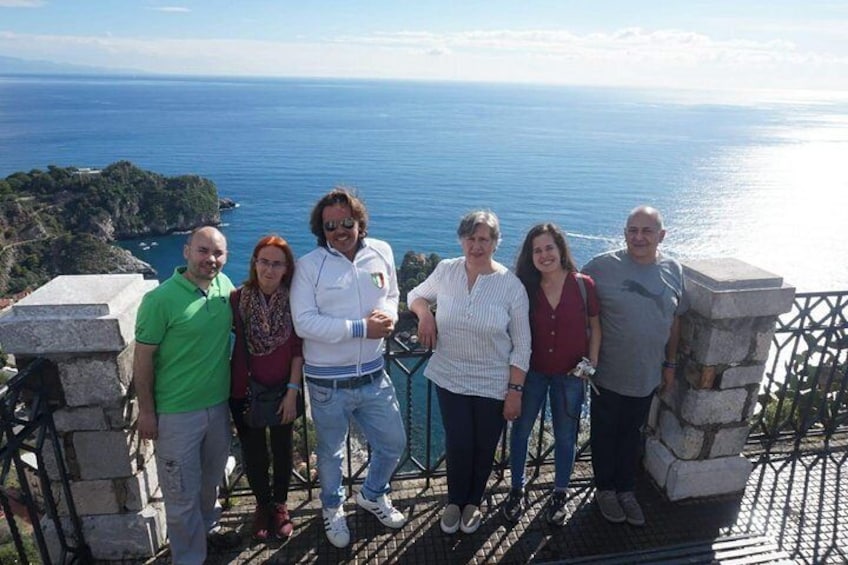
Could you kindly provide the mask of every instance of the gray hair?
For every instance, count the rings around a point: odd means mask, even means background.
[[[630,221],[635,215],[642,214],[646,215],[655,219],[657,225],[657,229],[660,230],[664,229],[664,223],[662,215],[656,208],[645,205],[640,205],[633,209],[630,213],[627,218],[626,226],[629,225]]]
[[[465,215],[461,220],[457,229],[457,235],[461,240],[472,235],[479,225],[484,225],[488,227],[490,231],[491,237],[495,244],[496,249],[501,242],[501,235],[498,217],[492,212],[488,210],[475,210]]]

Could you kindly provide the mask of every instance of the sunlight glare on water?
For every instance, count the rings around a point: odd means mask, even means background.
[[[716,176],[708,181],[709,186],[691,187],[697,198],[708,196],[713,205],[692,211],[701,218],[685,218],[675,239],[691,258],[733,256],[775,273],[794,273],[793,279],[784,281],[803,291],[839,290],[848,284],[848,238],[844,237],[845,214],[848,209],[848,120],[842,120],[825,127],[786,129],[774,132],[775,143],[733,150],[728,149],[712,163],[705,164]]]

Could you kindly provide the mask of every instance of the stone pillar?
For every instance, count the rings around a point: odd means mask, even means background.
[[[753,464],[741,455],[746,442],[778,316],[791,308],[796,289],[784,284],[782,278],[735,259],[724,258],[688,262],[684,266],[690,310],[682,319],[682,339],[678,357],[676,385],[662,395],[655,398],[649,418],[645,465],[650,474],[671,501],[742,492],[746,486]]]
[[[153,556],[165,542],[165,523],[152,446],[138,440],[134,425],[137,414],[136,400],[127,393],[131,382],[135,315],[143,294],[158,284],[136,274],[59,276],[16,304],[0,317],[0,340],[5,350],[21,359],[28,357],[45,357],[55,366],[59,384],[54,420],[63,448],[64,462],[69,472],[72,495],[76,509],[82,520],[84,536],[97,560],[139,559]],[[52,450],[45,450],[45,460],[49,478],[58,480]],[[55,528],[50,521],[45,521],[45,531],[53,550],[58,548]],[[67,501],[59,499],[60,515],[68,515]],[[54,481],[52,491],[59,498],[62,491]]]

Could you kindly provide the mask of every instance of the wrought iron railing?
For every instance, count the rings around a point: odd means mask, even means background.
[[[444,435],[434,386],[422,373],[431,353],[417,344],[414,333],[416,320],[412,312],[402,312],[396,330],[389,341],[385,357],[385,365],[397,391],[406,433],[408,447],[397,468],[394,479],[424,479],[428,488],[432,478],[444,476],[446,472],[443,439]],[[291,489],[307,489],[311,498],[313,489],[318,487],[312,454],[313,448],[310,430],[312,424],[305,413],[296,423],[295,454],[296,467],[291,485]],[[528,475],[538,475],[542,466],[553,462],[553,434],[545,400],[530,442],[527,460]],[[369,455],[367,443],[353,431],[348,440],[346,454],[345,484],[349,488],[363,480],[367,469]],[[507,431],[505,427],[496,457],[495,472],[501,475],[508,466]],[[250,493],[236,476],[236,484],[229,494],[237,496]],[[588,447],[588,434],[583,431],[577,457],[584,456]],[[587,416],[581,424],[585,429],[588,425]]]
[[[821,293],[797,293],[791,311],[780,317],[774,336],[771,352],[761,389],[758,406],[749,440],[768,447],[780,440],[792,440],[796,450],[804,443],[807,449],[817,444],[826,451],[835,435],[848,432],[848,315],[848,291]]]
[[[53,418],[49,387],[45,381],[48,362],[43,359],[36,359],[0,388],[0,504],[6,516],[18,556],[17,563],[28,563],[31,556],[27,548],[27,540],[34,539],[40,563],[89,563],[93,561],[90,550],[84,540],[81,522],[72,499],[68,476]],[[51,556],[42,526],[47,522],[52,522],[58,544]],[[56,496],[51,485],[58,486],[67,514],[60,518]],[[53,463],[54,477],[49,477],[44,457],[49,457]],[[35,465],[28,464],[25,460],[27,455],[34,457]],[[65,532],[71,532],[72,541]]]

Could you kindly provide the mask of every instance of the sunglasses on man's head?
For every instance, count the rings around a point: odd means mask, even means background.
[[[356,220],[352,217],[348,217],[341,220],[332,220],[324,222],[323,227],[325,231],[330,232],[336,231],[337,227],[341,227],[348,230],[352,229],[356,225]]]

